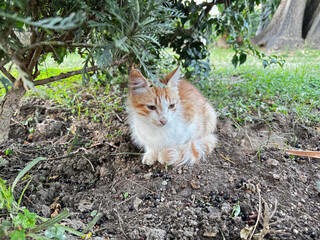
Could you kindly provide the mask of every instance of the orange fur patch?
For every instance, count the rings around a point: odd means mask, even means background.
[[[196,161],[195,163],[198,163],[199,161],[199,153],[196,149],[194,143],[195,142],[191,142],[191,147],[193,156],[195,157]]]

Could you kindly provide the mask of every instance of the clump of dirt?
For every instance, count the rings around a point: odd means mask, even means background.
[[[53,211],[50,207],[53,203],[69,210],[72,216],[63,222],[69,226],[82,231],[92,219],[91,212],[97,210],[104,215],[93,228],[94,234],[93,239],[239,239],[248,239],[247,235],[255,227],[255,234],[266,233],[265,239],[318,239],[320,235],[320,195],[316,182],[320,180],[319,159],[289,156],[285,153],[285,149],[298,149],[320,151],[320,128],[316,126],[307,126],[297,123],[289,116],[275,115],[269,124],[261,123],[240,126],[228,119],[220,119],[217,132],[219,139],[219,143],[213,154],[205,161],[193,167],[168,168],[159,164],[149,167],[141,163],[142,150],[137,148],[132,144],[125,114],[117,111],[111,114],[108,122],[92,122],[90,118],[78,120],[67,109],[59,108],[47,101],[31,98],[25,99],[18,115],[14,118],[10,130],[10,140],[0,146],[0,152],[4,153],[8,149],[13,150],[13,155],[7,158],[9,165],[0,168],[0,177],[12,183],[17,174],[31,160],[40,156],[48,158],[29,171],[32,181],[24,196],[22,205],[42,216],[49,217]],[[17,188],[17,192],[22,191],[24,184],[23,180]],[[256,222],[263,217],[264,221]],[[266,214],[272,219],[268,220]]]

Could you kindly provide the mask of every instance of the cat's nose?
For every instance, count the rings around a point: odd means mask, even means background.
[[[164,118],[165,119],[160,119],[160,123],[163,125],[165,125],[168,121],[168,120]]]

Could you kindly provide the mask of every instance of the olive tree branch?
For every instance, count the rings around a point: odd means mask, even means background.
[[[60,73],[59,75],[36,81],[34,81],[34,86],[37,86],[42,85],[56,81],[73,76],[78,75],[83,73],[84,69],[79,69],[81,70],[72,71],[64,73]],[[109,67],[117,66],[126,62],[127,61],[126,59],[129,54],[130,53],[126,53],[120,60],[117,60],[110,64],[109,64],[108,68]],[[99,70],[102,70],[97,67],[98,66],[95,66],[86,68],[87,73],[88,72],[91,72]]]
[[[44,79],[36,81],[34,81],[34,85],[37,86],[47,84],[56,81],[66,78],[68,78],[72,76],[78,75],[83,73],[84,69],[79,69],[81,70],[72,71],[64,73],[60,73],[59,75],[54,76]],[[96,71],[100,69],[98,67],[94,66],[95,67],[90,67],[86,69],[88,73],[89,72]]]
[[[10,74],[11,73],[7,71],[4,66],[1,66],[0,69],[3,74],[13,83],[16,81],[15,77]]]
[[[74,47],[78,47],[97,48],[102,48],[106,46],[102,44],[97,44],[79,43],[71,43],[60,41],[43,41],[41,42],[35,43],[25,47],[20,50],[16,52],[16,55],[20,55],[26,52],[34,49],[39,47],[52,46],[59,46]]]

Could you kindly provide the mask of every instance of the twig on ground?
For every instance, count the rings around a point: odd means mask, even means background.
[[[111,156],[128,155],[131,155],[140,156],[144,154],[142,153],[128,152],[123,152],[119,153],[109,154]]]
[[[257,184],[256,186],[259,197],[258,217],[257,218],[256,223],[252,231],[248,240],[251,240],[253,236],[257,237],[254,239],[263,240],[265,235],[272,233],[280,233],[284,234],[285,232],[281,230],[274,230],[270,228],[270,226],[275,225],[279,223],[285,219],[280,219],[274,222],[270,222],[271,220],[274,216],[276,212],[277,208],[277,200],[275,200],[274,208],[272,212],[270,214],[270,210],[267,203],[261,196],[260,190]],[[259,233],[255,234],[254,233],[259,222],[262,226],[262,230]],[[262,202],[263,204],[264,210],[262,214]]]
[[[227,161],[232,162],[230,163],[235,164],[235,162],[234,162],[228,158],[219,153],[221,157]]]
[[[151,190],[138,183],[135,182],[130,179],[126,179],[132,183],[137,185],[147,190],[151,193],[153,193],[155,192]]]
[[[122,232],[127,239],[129,239],[129,238],[124,231],[124,230],[121,223],[122,220],[118,211],[116,211],[118,210],[114,208],[113,210],[117,213],[119,225]]]
[[[120,122],[124,122],[123,121],[118,114],[115,114],[117,118],[118,118]]]
[[[91,167],[93,172],[95,172],[95,169],[91,161],[83,155],[82,156],[83,158],[87,160]]]
[[[136,194],[132,196],[128,198],[127,198],[123,201],[117,204],[117,206],[118,206],[128,201],[137,196],[137,194]]]
[[[251,139],[246,131],[232,118],[231,118],[233,122],[234,122],[238,129],[242,129],[243,133],[244,132],[248,139],[250,143],[250,145],[253,149],[253,145]]]
[[[315,221],[319,223],[320,225],[320,221],[306,213],[301,211],[302,210],[297,209],[299,213],[300,212],[302,214],[306,215],[306,216]]]
[[[261,192],[259,187],[257,183],[256,188],[256,189],[258,193],[259,201],[258,210],[258,214],[256,222],[254,227],[248,239],[249,240],[251,240],[258,224],[260,220],[262,209],[261,197],[261,193],[259,192]]]

